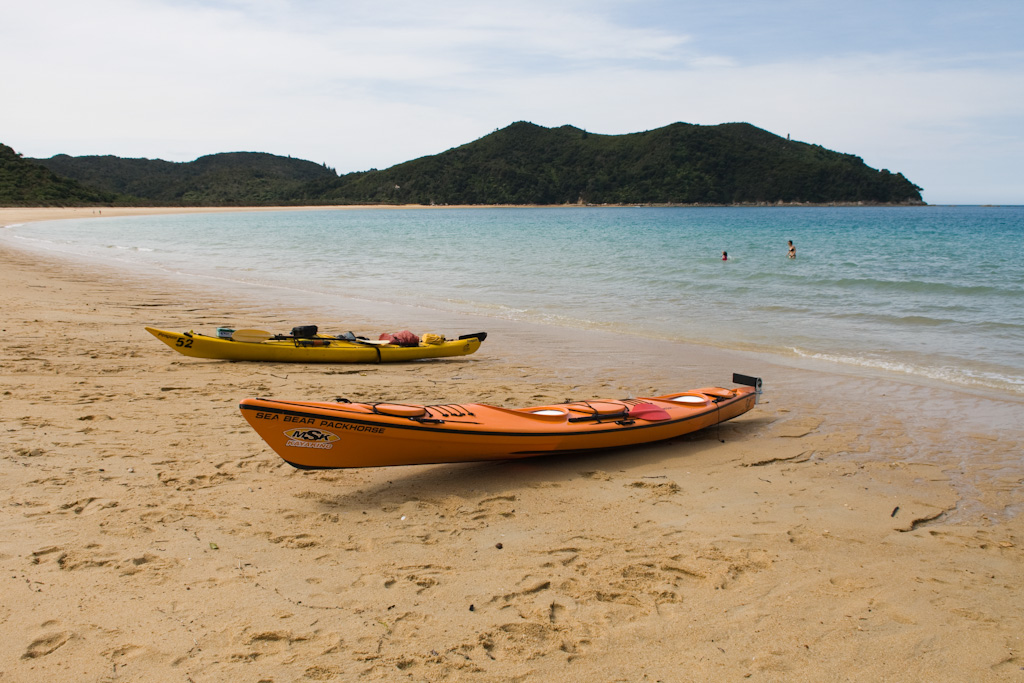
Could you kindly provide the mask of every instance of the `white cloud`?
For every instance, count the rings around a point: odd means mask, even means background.
[[[0,28],[0,75],[11,98],[0,111],[0,140],[31,156],[104,153],[186,160],[217,151],[263,150],[325,162],[343,172],[386,166],[468,142],[519,119],[546,125],[573,124],[597,133],[628,133],[683,121],[702,125],[743,120],[777,133],[863,157],[868,164],[902,172],[925,188],[929,201],[963,201],[999,186],[1009,201],[1024,202],[1024,190],[1004,180],[1011,155],[1020,155],[1024,82],[1021,53],[991,54],[979,38],[970,51],[948,52],[940,44],[914,50],[896,45],[845,51],[840,44],[811,56],[788,53],[783,34],[775,43],[737,48],[729,35],[698,25],[693,11],[653,19],[658,2],[556,0],[493,5],[459,0],[442,5],[402,0],[390,3],[301,0],[239,0],[219,2],[136,0],[44,0],[7,7]],[[787,25],[783,21],[764,33],[774,35]],[[749,25],[737,34],[758,35]]]

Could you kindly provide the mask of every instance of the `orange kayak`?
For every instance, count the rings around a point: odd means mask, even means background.
[[[729,420],[752,410],[761,391],[761,379],[734,374],[734,383],[747,385],[736,388],[708,387],[656,397],[615,400],[593,400],[517,409],[510,409],[476,403],[431,405],[388,403],[315,402],[249,398],[240,402],[242,415],[269,446],[291,465],[305,469],[371,467],[506,459],[624,447],[673,438]]]

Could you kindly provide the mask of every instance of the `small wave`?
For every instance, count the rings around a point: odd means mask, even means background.
[[[954,331],[1011,335],[1024,335],[1024,325],[1013,321],[977,320],[978,314],[968,315],[962,314],[960,318],[936,317],[921,315],[904,315],[868,312],[845,311],[841,309],[820,315],[824,318],[885,325],[906,331],[915,328],[944,328]],[[808,309],[804,310],[792,307],[776,306],[758,307],[765,312],[794,313],[812,312]],[[967,309],[962,309],[965,314]]]
[[[962,321],[948,318],[937,318],[920,315],[900,315],[880,313],[868,313],[835,311],[829,314],[828,317],[841,320],[866,321],[893,324],[898,326],[931,327],[953,326],[962,324]]]
[[[865,288],[880,291],[899,293],[923,293],[931,295],[958,295],[985,296],[993,294],[1011,293],[1004,288],[988,285],[969,285],[944,282],[931,282],[920,280],[907,280],[903,281],[862,278],[844,278],[831,281],[822,281],[818,284],[830,284],[842,289],[851,288]]]
[[[115,245],[106,245],[106,249],[111,249],[123,251],[144,252],[154,252],[155,250],[151,248],[133,246]]]
[[[890,295],[917,294],[949,296],[963,296],[1012,295],[1021,293],[1022,289],[1007,283],[1003,285],[964,283],[919,279],[909,279],[903,280],[874,278],[840,277],[836,278],[822,277],[821,273],[812,272],[796,273],[784,273],[769,271],[753,271],[744,275],[743,279],[753,282],[767,282],[792,285],[819,290],[826,289],[841,291],[867,291],[885,293]]]
[[[907,362],[840,354],[821,353],[790,347],[792,352],[798,356],[804,358],[913,376],[976,389],[992,389],[1018,395],[1024,395],[1024,377],[1020,376],[961,367],[928,367]]]

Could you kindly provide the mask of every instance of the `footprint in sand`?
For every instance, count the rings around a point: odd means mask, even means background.
[[[119,503],[116,501],[91,497],[59,505],[59,510],[70,510],[79,515],[86,514],[86,515],[110,508],[118,507]]]
[[[34,659],[46,656],[50,654],[68,642],[72,634],[61,631],[56,631],[47,633],[36,638],[31,642],[21,657],[23,659]]]
[[[625,486],[629,488],[645,491],[656,497],[660,497],[671,496],[680,493],[682,490],[680,486],[674,482],[670,481],[635,481]]]
[[[267,539],[272,543],[279,544],[287,548],[296,549],[309,548],[318,546],[321,543],[312,536],[308,534],[301,533],[294,535],[285,535],[274,537]]]
[[[477,504],[478,508],[471,513],[471,518],[475,521],[485,520],[496,515],[507,518],[515,517],[515,510],[513,506],[517,498],[515,495],[503,495],[482,499]]]

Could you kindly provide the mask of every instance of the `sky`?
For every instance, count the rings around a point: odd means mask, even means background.
[[[382,168],[463,145],[519,120],[550,127],[572,125],[597,134],[625,134],[658,128],[677,122],[705,125],[743,121],[782,136],[862,157],[870,167],[900,172],[920,187],[929,204],[1024,204],[1024,3],[1019,0],[864,0],[842,3],[831,0],[432,0],[0,0],[0,142],[31,158],[106,154],[182,162],[218,152],[257,151],[321,162],[341,173]]]

